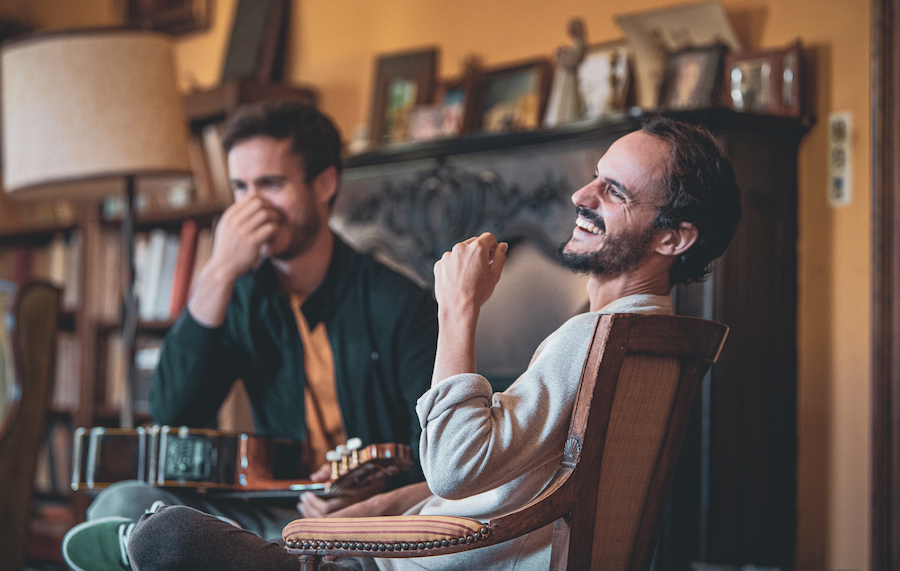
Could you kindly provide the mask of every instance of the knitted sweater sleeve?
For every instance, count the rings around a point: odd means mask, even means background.
[[[597,314],[582,314],[571,319],[545,340],[537,350],[527,370],[503,393],[493,393],[489,382],[479,374],[463,374],[450,377],[435,385],[418,400],[417,411],[422,427],[420,450],[422,466],[429,486],[434,494],[449,499],[458,499],[486,491],[516,479],[536,466],[542,465],[561,454],[575,397]]]

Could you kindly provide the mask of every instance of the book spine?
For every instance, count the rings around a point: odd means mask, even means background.
[[[187,302],[196,255],[197,248],[198,226],[194,219],[186,219],[182,224],[179,240],[179,249],[172,282],[172,291],[168,315],[170,320],[176,319],[184,308]]]

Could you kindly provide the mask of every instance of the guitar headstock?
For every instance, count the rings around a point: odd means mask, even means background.
[[[360,438],[350,438],[345,445],[338,445],[336,449],[326,453],[326,460],[330,462],[332,470],[330,488],[331,493],[337,493],[341,488],[358,487],[391,477],[413,465],[409,446],[403,444],[391,443],[374,444],[363,446]]]

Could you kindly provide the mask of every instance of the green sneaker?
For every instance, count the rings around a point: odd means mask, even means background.
[[[112,516],[84,522],[77,525],[67,532],[62,543],[62,551],[65,561],[73,571],[119,571],[131,569],[126,548],[129,536],[137,523],[134,519]]]

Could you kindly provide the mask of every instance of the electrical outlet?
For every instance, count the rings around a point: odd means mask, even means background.
[[[851,198],[851,183],[852,177],[851,160],[852,122],[850,112],[837,112],[829,115],[828,180],[828,200],[832,207],[849,205]]]

